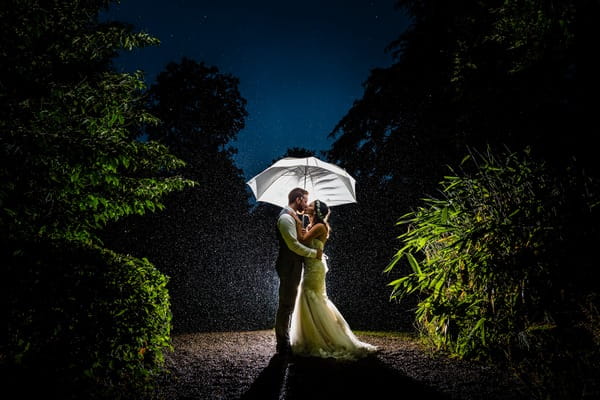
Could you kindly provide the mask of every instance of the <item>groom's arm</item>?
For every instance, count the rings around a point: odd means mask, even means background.
[[[278,221],[278,227],[286,244],[290,250],[301,256],[311,258],[317,258],[318,253],[316,249],[311,248],[304,245],[298,241],[296,227],[296,223],[292,216],[288,214],[283,214]]]

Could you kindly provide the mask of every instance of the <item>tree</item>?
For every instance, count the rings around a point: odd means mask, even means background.
[[[374,159],[367,171],[379,176],[410,177],[417,175],[437,175],[429,182],[435,186],[447,163],[459,161],[465,152],[466,146],[479,147],[483,146],[521,148],[531,145],[535,154],[563,164],[573,155],[581,156],[587,153],[586,138],[574,135],[571,128],[575,126],[574,57],[574,2],[563,2],[550,6],[532,0],[516,3],[507,3],[498,1],[450,3],[426,1],[398,1],[397,5],[409,14],[413,21],[412,26],[387,48],[398,60],[392,67],[374,70],[365,84],[365,92],[330,135],[337,138],[330,153],[332,159],[351,161],[349,156],[358,150],[362,158]]]
[[[143,142],[132,140],[136,125],[155,123],[155,119],[142,107],[143,85],[140,74],[118,74],[106,69],[117,48],[131,49],[135,47],[158,44],[157,40],[143,33],[132,33],[131,28],[119,23],[95,23],[98,10],[109,3],[102,1],[65,5],[59,2],[31,7],[28,2],[14,1],[0,13],[3,24],[1,120],[2,160],[0,171],[3,183],[1,217],[3,238],[30,238],[38,237],[61,238],[69,240],[93,241],[96,232],[108,222],[133,213],[141,214],[161,206],[160,196],[190,183],[178,177],[149,178],[161,171],[171,171],[185,164],[169,154],[165,147],[153,141]]]
[[[569,165],[571,157],[578,159],[574,167],[580,170],[597,170],[591,152],[591,138],[582,130],[576,130],[577,123],[574,74],[575,66],[574,2],[546,3],[535,1],[511,2],[493,1],[452,3],[421,0],[396,2],[412,20],[412,25],[387,48],[395,56],[395,63],[387,68],[374,69],[364,84],[364,92],[330,134],[335,140],[327,156],[328,160],[345,167],[357,180],[358,205],[353,224],[360,222],[365,231],[375,235],[346,242],[355,246],[368,240],[382,247],[373,251],[385,266],[392,255],[385,245],[395,234],[393,227],[396,218],[418,205],[421,196],[434,196],[448,165],[457,165],[470,147],[477,149],[489,146],[497,152],[505,146],[517,150],[529,145],[533,156],[556,166]],[[346,232],[352,226],[340,226]]]
[[[298,147],[291,147],[293,148],[288,148],[281,158],[274,160],[272,160],[272,164],[282,158],[291,157],[301,158],[308,157],[316,157],[316,155],[315,151],[304,148]]]
[[[163,208],[161,197],[193,183],[171,172],[185,164],[156,141],[136,141],[140,126],[155,123],[155,118],[144,109],[144,86],[141,74],[121,74],[110,70],[110,61],[118,50],[158,44],[158,40],[145,33],[135,33],[130,26],[114,22],[98,23],[98,12],[111,3],[107,1],[30,1],[10,0],[0,10],[1,37],[0,63],[0,237],[3,272],[10,282],[3,294],[3,311],[9,327],[1,336],[2,366],[12,374],[23,369],[25,374],[39,372],[61,392],[98,386],[104,389],[119,388],[110,396],[127,395],[126,389],[143,387],[161,364],[162,352],[170,347],[170,309],[165,277],[148,261],[118,254],[106,248],[99,238],[107,223],[132,214],[141,214]]]
[[[208,202],[213,207],[237,207],[241,210],[247,210],[247,195],[241,170],[236,168],[232,156],[238,151],[229,144],[245,126],[245,119],[248,114],[245,108],[246,102],[238,90],[239,79],[228,74],[223,74],[215,67],[210,67],[187,58],[183,58],[180,63],[169,62],[164,71],[158,75],[156,83],[152,85],[149,91],[149,110],[160,119],[160,124],[148,127],[147,132],[150,139],[154,139],[166,145],[177,155],[188,163],[185,174],[203,183],[200,187],[194,189],[203,202]]]
[[[244,128],[247,114],[245,109],[246,101],[238,91],[239,79],[227,74],[220,73],[217,67],[206,65],[184,57],[180,63],[170,62],[158,76],[156,82],[149,90],[150,109],[161,121],[160,125],[148,128],[149,137],[165,143],[177,154],[183,156],[206,152],[212,154],[223,151],[228,144],[237,137],[238,132]],[[228,152],[231,154],[235,153],[235,149],[229,147]]]
[[[217,68],[184,57],[180,62],[170,62],[148,91],[148,109],[160,119],[160,123],[145,130],[149,139],[159,141],[188,164],[180,170],[184,177],[197,181],[198,185],[170,195],[165,202],[167,206],[163,212],[147,217],[133,217],[113,226],[104,239],[121,249],[150,258],[161,271],[171,277],[169,285],[173,307],[174,332],[217,330],[246,327],[244,321],[236,321],[224,326],[221,321],[231,320],[231,314],[240,314],[240,310],[230,310],[224,307],[234,306],[223,302],[223,296],[231,298],[245,298],[247,293],[239,293],[240,287],[230,284],[237,279],[248,258],[241,251],[248,241],[240,221],[248,221],[249,195],[242,172],[235,164],[232,156],[237,150],[229,145],[245,125],[246,101],[238,90],[239,79],[230,75],[221,73]]]

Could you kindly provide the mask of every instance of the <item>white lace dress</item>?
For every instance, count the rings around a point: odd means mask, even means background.
[[[293,353],[297,355],[351,360],[361,358],[377,351],[377,347],[360,341],[351,330],[348,324],[335,306],[327,297],[325,279],[328,268],[325,261],[310,258],[306,258],[301,282],[296,301],[291,323],[290,338]],[[324,243],[317,239],[312,239],[310,247],[323,249]]]

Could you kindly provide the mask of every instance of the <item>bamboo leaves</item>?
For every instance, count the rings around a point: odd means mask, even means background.
[[[388,283],[392,290],[390,297],[398,300],[419,293],[416,317],[422,333],[439,348],[446,348],[461,356],[486,356],[490,349],[505,343],[515,325],[521,325],[523,330],[530,322],[517,316],[520,310],[535,301],[528,286],[540,284],[534,279],[544,276],[546,266],[536,257],[546,236],[555,229],[552,224],[556,211],[544,196],[561,192],[547,188],[549,179],[542,164],[536,163],[528,157],[510,153],[494,156],[488,153],[472,153],[464,159],[461,168],[473,167],[471,174],[459,169],[454,176],[446,176],[440,184],[444,197],[439,199],[423,199],[425,206],[402,216],[397,224],[406,226],[406,231],[398,237],[403,244],[384,271],[388,273],[403,264],[405,275]]]

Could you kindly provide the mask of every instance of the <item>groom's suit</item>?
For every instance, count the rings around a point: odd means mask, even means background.
[[[279,243],[279,253],[276,262],[276,270],[280,279],[279,294],[279,301],[275,324],[275,329],[278,351],[282,351],[289,347],[289,328],[291,315],[293,310],[298,289],[302,274],[303,262],[303,257],[315,258],[317,254],[317,250],[305,246],[298,241],[295,220],[289,213],[296,212],[289,207],[285,207],[280,213],[277,222],[277,235]]]

